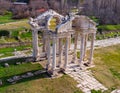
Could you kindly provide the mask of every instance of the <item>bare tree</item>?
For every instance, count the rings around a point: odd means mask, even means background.
[[[47,1],[43,0],[31,0],[29,6],[29,8],[31,16],[35,16],[34,17],[38,15],[37,9],[38,10],[42,8],[44,8],[46,11],[48,8],[48,6]]]
[[[29,17],[29,9],[27,5],[17,5],[17,7],[16,5],[12,11],[13,13],[13,18],[16,19],[20,19]]]
[[[0,15],[4,15],[6,11],[8,11],[10,9],[11,5],[12,5],[10,1],[4,0],[0,0]]]
[[[105,24],[119,24],[120,22],[120,7],[119,3],[120,5],[120,0],[85,0],[84,3],[84,13],[89,16],[95,16],[100,19],[100,23]]]

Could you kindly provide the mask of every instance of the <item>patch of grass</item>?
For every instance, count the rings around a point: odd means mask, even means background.
[[[0,72],[1,70],[0,77],[0,78],[3,82],[3,86],[2,87],[10,85],[11,84],[7,82],[7,79],[12,77],[16,75],[20,75],[30,71],[31,72],[38,70],[39,70],[43,69],[41,65],[37,63],[38,64],[25,63],[20,65],[16,65],[12,64],[12,66],[10,63],[10,67],[6,68],[2,66],[0,66]]]
[[[10,65],[11,66],[7,68],[1,67],[0,68],[1,73],[0,74],[0,78],[5,77],[7,77],[20,74],[24,73],[29,71],[42,69],[41,65],[40,64],[36,64],[26,63],[25,64],[17,65],[12,65],[14,64]]]
[[[113,75],[114,76],[120,79],[120,72],[117,71],[111,68],[110,70]]]
[[[96,79],[97,79],[103,84],[110,89],[108,90],[111,91],[111,90],[116,88],[120,88],[120,79],[119,81],[120,77],[120,73],[119,75],[120,69],[119,70],[120,64],[120,45],[114,45],[116,46],[105,47],[107,48],[96,49],[94,53],[94,62],[96,66],[95,67],[91,69]],[[111,92],[107,92],[105,93],[109,93]]]
[[[116,30],[120,30],[120,24],[116,25],[102,25],[98,26],[98,30],[99,29],[107,31]]]
[[[1,56],[0,57],[1,58],[11,56],[15,55],[12,53],[15,52],[15,48],[17,51],[27,50],[25,49],[30,49],[32,47],[30,46],[19,46],[17,47],[13,47],[9,48],[11,47],[7,48],[1,48],[0,50],[0,54],[4,54]]]
[[[24,50],[28,48],[31,48],[31,46],[17,46],[19,47],[16,47],[12,48],[14,47],[10,48],[2,48],[0,49],[0,53],[13,52],[14,52],[14,48],[15,49],[18,51]]]
[[[95,91],[97,90],[91,90],[91,93],[102,93],[102,91],[101,90]]]
[[[26,28],[20,28],[22,27],[15,29],[4,30],[0,30],[1,34],[0,32],[0,39],[1,37],[0,42],[1,43],[14,42],[19,42],[23,41],[21,42],[30,41],[32,40],[32,31],[31,30]],[[4,42],[3,40],[4,38]],[[6,32],[8,33],[5,33]]]
[[[0,15],[0,24],[11,22],[17,21],[10,18],[12,18],[12,13],[10,13],[5,15]]]
[[[16,22],[21,20],[25,20],[26,19],[22,19],[18,20],[12,19],[12,13],[7,11],[6,12],[4,15],[0,15],[0,24],[10,23],[11,22]]]

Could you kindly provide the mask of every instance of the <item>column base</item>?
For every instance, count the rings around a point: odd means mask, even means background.
[[[33,57],[34,62],[40,61],[40,57],[35,58],[37,57]]]

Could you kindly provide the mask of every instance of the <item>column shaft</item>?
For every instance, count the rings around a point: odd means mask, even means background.
[[[89,63],[92,64],[93,55],[94,49],[94,43],[96,34],[94,33],[92,33],[92,37],[91,44],[90,54]]]
[[[85,38],[85,34],[82,34],[81,37],[81,43],[80,56],[80,65],[82,63],[84,56],[84,46]]]
[[[68,56],[69,44],[69,38],[67,36],[65,46],[65,60],[64,69],[66,69],[68,64]]]
[[[53,37],[53,60],[52,67],[53,75],[56,68],[56,37]]]
[[[62,61],[62,56],[63,52],[62,47],[62,39],[59,39],[59,61],[58,65],[60,68]]]
[[[49,69],[49,67],[51,63],[51,50],[50,41],[48,37],[48,41],[47,44],[48,42],[47,50],[47,54],[48,60],[46,68]]]
[[[85,37],[84,49],[84,59],[86,57],[86,53],[87,45],[88,38],[88,34],[86,34]]]
[[[76,32],[75,35],[74,45],[74,49],[73,62],[75,62],[76,61],[77,53],[76,54],[77,44],[78,36],[78,32]]]
[[[38,32],[39,31],[36,30],[32,31],[32,36],[33,40],[32,41],[33,49],[33,53],[34,61],[38,61],[39,59],[39,52],[38,39]]]

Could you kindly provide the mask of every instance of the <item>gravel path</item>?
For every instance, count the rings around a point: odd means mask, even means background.
[[[94,45],[96,49],[97,48],[105,47],[113,45],[120,44],[120,37],[116,37],[118,38],[113,38],[101,40],[96,40]],[[80,49],[80,41],[78,41],[77,49]],[[88,41],[87,46],[89,49],[90,45],[90,42]],[[74,44],[72,44],[71,47],[71,49],[74,49]]]

